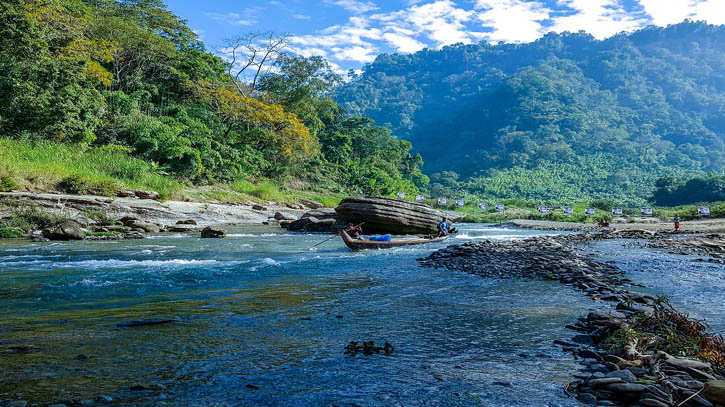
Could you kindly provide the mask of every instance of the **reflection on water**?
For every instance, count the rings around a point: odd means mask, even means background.
[[[11,400],[20,392],[25,400],[44,403],[74,399],[93,399],[104,393],[123,403],[134,405],[205,406],[270,405],[417,405],[574,406],[561,389],[577,369],[570,357],[559,352],[551,341],[572,336],[563,327],[594,305],[585,297],[550,282],[494,281],[466,274],[420,268],[415,260],[446,244],[351,254],[339,240],[331,241],[310,252],[307,248],[324,239],[326,235],[278,233],[276,228],[235,230],[226,240],[204,240],[180,235],[125,242],[25,243],[0,243],[0,395],[0,400]],[[453,243],[479,238],[516,239],[536,232],[488,228],[482,225],[465,225]],[[392,343],[397,350],[390,356],[345,356],[342,349],[350,340]],[[119,322],[141,319],[172,319],[177,322],[156,326],[117,328]],[[144,386],[142,390],[129,390],[134,385]]]

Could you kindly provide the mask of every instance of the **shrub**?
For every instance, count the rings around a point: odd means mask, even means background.
[[[19,229],[13,228],[4,227],[0,227],[0,239],[5,239],[20,238],[25,237],[25,233]]]
[[[67,193],[74,194],[93,194],[105,196],[113,196],[121,189],[117,181],[109,179],[93,180],[86,179],[79,175],[72,175],[63,179],[57,184],[57,188]]]
[[[616,204],[614,200],[610,199],[599,199],[591,202],[590,205],[591,207],[605,211],[611,211],[614,207]]]
[[[42,211],[37,206],[22,206],[13,210],[10,217],[4,220],[3,223],[5,227],[22,229],[24,231],[28,231],[52,227],[71,220],[64,216]]]
[[[86,210],[85,215],[90,219],[94,221],[97,225],[104,226],[113,225],[115,221],[113,218],[109,217],[105,211],[99,210]]]
[[[17,190],[19,187],[10,176],[5,175],[1,175],[3,176],[0,176],[0,192],[9,192],[15,190]]]

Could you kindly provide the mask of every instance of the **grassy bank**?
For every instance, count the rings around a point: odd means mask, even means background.
[[[226,203],[241,202],[296,202],[300,199],[309,199],[321,202],[327,206],[335,206],[343,197],[323,192],[297,191],[286,188],[282,183],[265,180],[253,182],[249,180],[239,180],[234,183],[206,186],[195,186],[167,175],[155,165],[130,156],[120,146],[109,146],[98,148],[90,148],[79,145],[58,144],[47,142],[29,142],[0,138],[0,188],[2,192],[20,190],[36,192],[54,191],[77,194],[94,194],[113,197],[122,189],[157,191],[163,200],[217,201]]]

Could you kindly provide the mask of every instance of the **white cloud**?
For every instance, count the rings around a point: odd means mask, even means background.
[[[431,3],[420,5],[415,5],[406,9],[386,14],[379,14],[371,16],[372,20],[385,24],[390,31],[396,28],[411,29],[416,33],[424,35],[435,42],[436,47],[457,43],[471,43],[466,24],[475,12],[458,8],[451,0],[439,0]]]
[[[507,0],[478,0],[475,8],[483,10],[476,16],[486,27],[490,27],[492,31],[482,35],[486,40],[496,42],[500,41],[511,42],[528,42],[536,40],[547,30],[543,28],[543,21],[549,19],[551,11],[537,1]]]
[[[356,14],[362,14],[379,9],[376,4],[370,1],[350,0],[325,0],[325,3],[341,7],[350,12]]]
[[[658,0],[639,0],[640,5],[643,7],[645,12],[651,17],[652,23],[663,26],[666,25],[680,22],[694,14],[693,4],[693,0],[670,0],[666,1]]]
[[[310,20],[312,17],[308,15],[298,14],[294,14],[293,17],[294,19],[301,20]]]
[[[553,18],[554,23],[550,30],[558,32],[568,31],[573,32],[584,30],[599,39],[603,39],[623,31],[631,31],[646,25],[647,21],[635,15],[626,12],[617,0],[559,0],[558,4],[572,10],[573,14]]]
[[[382,36],[386,40],[396,48],[398,52],[407,53],[414,53],[422,49],[427,45],[407,35],[396,33],[387,33]]]
[[[712,24],[720,25],[725,24],[725,2],[722,0],[707,0],[701,2],[696,5],[696,11],[694,19],[699,20],[705,20]]]
[[[260,10],[259,8],[248,8],[243,11],[243,14],[235,12],[223,13],[209,12],[205,13],[206,16],[214,20],[223,22],[232,25],[251,26],[256,24],[258,15]]]
[[[376,57],[376,49],[372,47],[356,46],[343,48],[333,48],[333,57],[338,60],[359,62],[364,63],[369,63],[374,61]]]

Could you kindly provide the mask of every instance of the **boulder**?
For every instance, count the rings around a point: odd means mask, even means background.
[[[197,223],[195,220],[191,219],[187,220],[185,220],[176,222],[177,225],[197,225]]]
[[[80,225],[73,222],[66,222],[55,227],[44,229],[42,232],[42,236],[50,240],[59,240],[63,241],[74,240],[81,240],[85,239],[85,232],[81,229]]]
[[[710,402],[717,404],[721,404],[725,405],[725,380],[716,380],[705,383],[703,394]]]
[[[437,232],[437,224],[446,215],[424,204],[386,198],[348,198],[343,200],[335,210],[341,215],[345,222],[354,224],[365,223],[363,227],[365,233],[418,234],[433,233]]]
[[[335,233],[345,225],[338,213],[331,209],[317,209],[306,213],[299,219],[289,223],[285,222],[280,222],[280,225],[290,231],[299,232]]]
[[[299,199],[300,203],[306,207],[312,209],[320,209],[325,207],[322,203],[312,200],[306,199]]]
[[[149,191],[137,190],[139,191],[134,191],[137,198],[141,199],[158,200],[159,200],[160,196],[158,192],[153,191]]]
[[[122,190],[117,193],[117,197],[124,198],[135,198],[136,196],[135,192],[131,190]]]
[[[205,227],[201,232],[201,237],[204,238],[224,238],[226,235],[226,231],[222,229],[209,227]]]
[[[267,209],[266,207],[256,204],[252,206],[252,209],[258,211],[266,211]]]
[[[148,233],[159,233],[161,229],[158,225],[151,223],[138,220],[134,220],[136,221],[131,221],[127,223],[124,223],[124,225],[136,230],[140,229]]]
[[[276,212],[274,216],[274,219],[279,221],[286,220],[296,220],[296,218],[292,216],[284,214],[285,213],[280,212]]]

